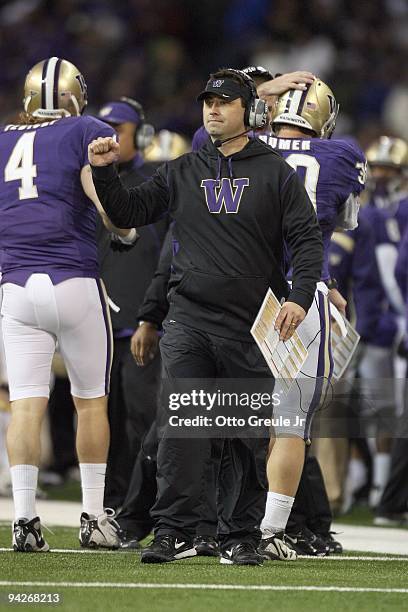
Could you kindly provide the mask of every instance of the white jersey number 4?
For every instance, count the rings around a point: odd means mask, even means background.
[[[19,188],[19,200],[38,198],[38,192],[33,180],[37,175],[37,166],[33,163],[34,151],[34,140],[37,132],[30,132],[21,136],[15,145],[4,170],[5,178],[5,182],[21,180],[21,185]]]

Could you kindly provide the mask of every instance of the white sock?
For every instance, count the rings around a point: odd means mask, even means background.
[[[81,476],[82,498],[83,512],[97,516],[101,515],[104,511],[103,504],[105,483],[106,463],[81,463],[79,464]]]
[[[389,477],[391,458],[390,454],[386,453],[378,453],[374,456],[373,471],[373,485],[380,488],[382,490],[384,489],[387,483]]]
[[[272,492],[268,492],[267,496],[267,500],[264,518],[261,524],[262,538],[267,538],[278,531],[281,531],[285,529],[294,501],[294,497],[284,495]]]
[[[37,516],[35,502],[38,477],[38,467],[31,465],[21,464],[10,468],[11,474],[15,516],[15,520],[22,518],[30,520]]]

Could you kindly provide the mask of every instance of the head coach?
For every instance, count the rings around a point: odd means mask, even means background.
[[[174,220],[174,237],[178,247],[174,256],[169,288],[170,308],[161,347],[165,378],[263,378],[271,375],[250,334],[250,329],[269,286],[279,299],[285,298],[277,323],[282,339],[288,339],[305,316],[313,300],[322,265],[322,237],[313,207],[296,174],[279,155],[259,140],[248,138],[248,132],[266,125],[267,105],[258,98],[252,78],[240,71],[225,68],[211,75],[205,89],[197,98],[203,102],[203,121],[211,139],[199,150],[162,165],[150,180],[133,189],[123,188],[114,165],[118,159],[120,147],[112,138],[98,138],[89,145],[89,160],[98,197],[112,222],[121,227],[141,226],[154,222],[168,212]],[[177,439],[164,435],[158,450],[158,494],[152,513],[155,523],[155,540],[142,554],[142,562],[165,562],[195,555],[193,540],[200,507],[199,500],[202,489],[203,468],[211,451],[211,441],[205,438]],[[257,551],[266,496],[265,467],[267,439],[230,438],[224,442],[219,473],[220,502],[219,513],[219,532],[222,564],[257,565],[263,562]],[[287,287],[284,244],[290,248],[293,271],[292,288]],[[234,481],[222,475],[232,464],[236,467]]]

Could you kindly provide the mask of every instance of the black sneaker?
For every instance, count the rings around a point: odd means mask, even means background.
[[[141,548],[140,542],[138,537],[133,534],[127,530],[121,529],[118,531],[119,543],[119,548],[122,550],[132,551],[135,550],[140,550]]]
[[[326,534],[319,533],[315,534],[329,547],[329,550],[330,554],[342,554],[343,552],[343,547],[340,542],[338,542],[335,538],[334,540],[333,534],[335,534],[335,532],[330,532]]]
[[[197,552],[197,556],[209,556],[218,557],[220,553],[218,542],[216,538],[212,536],[196,536],[194,540],[193,544]]]
[[[297,533],[292,534],[286,533],[285,538],[286,543],[299,555],[314,556],[327,556],[330,552],[329,546],[311,531],[307,528],[303,526],[302,530]]]
[[[170,534],[165,534],[167,535],[156,536],[154,540],[150,545],[142,551],[141,560],[142,563],[162,563],[169,562],[185,558],[196,556],[197,552],[193,545],[193,541],[181,540]]]
[[[258,548],[258,551],[264,559],[269,560],[296,561],[297,557],[297,552],[289,546],[288,546],[285,540],[284,532],[280,531],[273,534],[267,538],[263,538]]]
[[[237,565],[243,565],[258,566],[263,564],[263,558],[261,554],[259,554],[255,546],[247,541],[236,545],[232,549],[223,551],[220,558],[220,564]]]
[[[396,527],[408,527],[408,512],[404,512],[402,513],[385,513],[379,514],[374,518],[373,523],[375,526]]]
[[[50,549],[48,544],[43,538],[41,530],[41,525],[39,517],[35,517],[29,521],[23,517],[13,523],[13,548],[15,552],[48,552]]]

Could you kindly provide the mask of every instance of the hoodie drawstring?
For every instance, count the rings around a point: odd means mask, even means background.
[[[216,180],[220,182],[221,176],[222,160],[225,159],[218,155],[218,162],[217,175]],[[228,171],[230,179],[234,178],[232,166],[232,158],[230,157],[226,159],[228,159]]]
[[[218,167],[216,181],[220,181],[221,175],[221,171],[222,159],[220,155],[218,155]]]
[[[230,157],[229,156],[228,161],[229,176],[232,180],[234,177],[232,167],[232,158]]]

